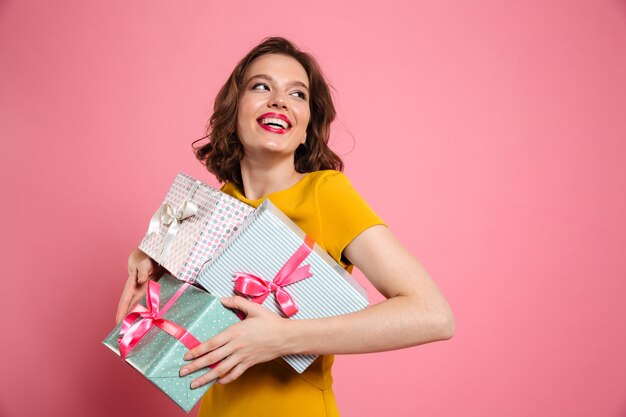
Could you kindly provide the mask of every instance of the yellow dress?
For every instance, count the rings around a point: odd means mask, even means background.
[[[225,385],[214,384],[202,399],[199,416],[206,417],[338,417],[339,413],[334,399],[331,370],[334,359],[334,355],[324,355],[319,357],[300,375],[280,358],[251,367],[235,381]],[[254,207],[258,207],[265,198],[269,199],[345,268],[349,271],[353,268],[342,255],[344,248],[365,229],[383,222],[354,189],[346,177],[338,171],[328,170],[309,173],[291,188],[273,193],[264,198],[256,200],[247,199],[240,188],[232,183],[224,184],[222,191]]]

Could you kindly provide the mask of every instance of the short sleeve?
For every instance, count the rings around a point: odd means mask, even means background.
[[[350,265],[349,261],[342,255],[345,248],[363,231],[375,225],[386,225],[354,188],[346,176],[339,172],[335,171],[323,179],[318,186],[318,209],[325,247],[328,253],[345,267]]]

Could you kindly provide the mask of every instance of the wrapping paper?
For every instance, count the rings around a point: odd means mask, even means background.
[[[197,283],[219,297],[236,295],[234,278],[242,273],[253,275],[267,281],[273,281],[279,271],[309,239],[301,229],[268,200],[265,200],[230,239],[205,266],[198,276]],[[314,245],[309,255],[301,262],[300,267],[308,267],[312,276],[297,281],[283,287],[295,304],[298,311],[289,317],[293,319],[303,319],[318,318],[350,313],[365,308],[368,304],[366,291],[333,259],[319,245]],[[314,361],[316,355],[288,355],[283,358],[297,371],[301,373]],[[275,313],[286,316],[277,301],[275,293],[271,293],[262,301],[262,305]]]
[[[189,388],[191,381],[206,372],[206,369],[197,371],[184,377],[179,377],[179,370],[187,362],[182,359],[188,349],[181,342],[154,325],[147,332],[127,355],[125,361],[138,371],[173,400],[181,408],[189,412],[210,387],[212,383],[193,390]],[[197,339],[202,342],[222,331],[239,320],[233,312],[223,307],[218,298],[194,286],[188,286],[163,315],[163,318],[182,326]],[[160,288],[160,305],[162,309],[176,292],[185,284],[166,274],[159,280]],[[118,341],[122,324],[121,322],[102,342],[115,353],[120,354]]]
[[[245,219],[255,209],[238,200],[183,173],[179,173],[161,205],[151,220],[148,232],[140,243],[139,248],[164,267],[174,276],[181,280],[193,282],[202,266],[215,252],[241,225]]]

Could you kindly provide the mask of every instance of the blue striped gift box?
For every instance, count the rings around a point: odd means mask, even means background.
[[[232,237],[226,242],[203,268],[198,277],[197,282],[213,294],[220,297],[235,295],[233,278],[236,272],[247,272],[271,282],[285,262],[302,246],[306,236],[304,232],[275,206],[269,200],[265,200]],[[301,265],[309,265],[313,276],[283,287],[291,296],[299,311],[289,318],[293,319],[306,319],[327,317],[350,313],[365,308],[368,304],[366,291],[357,283],[355,279],[321,248],[317,244]],[[315,360],[316,355],[290,355],[283,358],[300,374]],[[283,316],[274,294],[270,294],[261,305],[278,314]]]

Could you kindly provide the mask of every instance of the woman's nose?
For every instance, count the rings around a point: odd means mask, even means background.
[[[274,91],[270,98],[268,102],[268,107],[272,108],[276,108],[287,109],[287,104],[284,96],[282,93]]]

